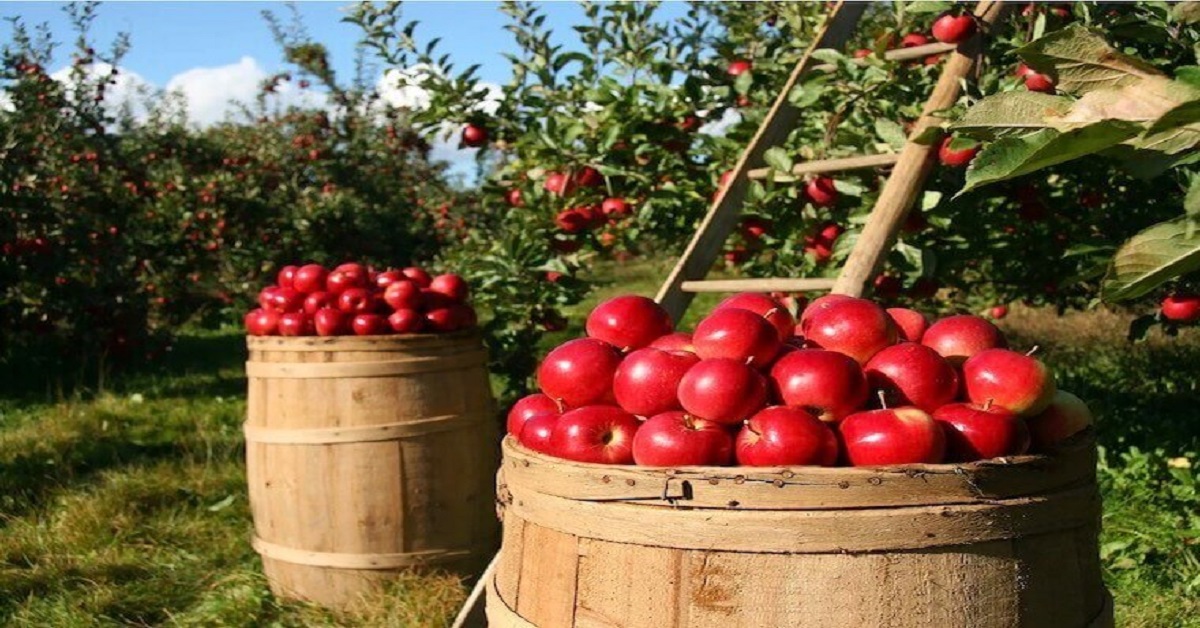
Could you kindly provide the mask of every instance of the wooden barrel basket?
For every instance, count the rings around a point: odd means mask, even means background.
[[[255,533],[253,541],[273,591],[279,596],[302,599],[337,608],[350,607],[402,570],[427,567],[478,574],[499,539],[492,495],[498,454],[496,414],[486,368],[486,353],[477,334],[465,331],[455,334],[364,337],[249,337],[247,420],[245,424],[247,473]]]
[[[876,628],[1053,628],[1113,626],[1111,602],[1102,582],[1098,556],[1100,501],[1095,481],[1095,445],[1091,434],[1084,434],[1052,456],[1028,456],[960,465],[916,465],[892,468],[652,468],[583,464],[540,455],[506,438],[497,489],[503,521],[502,549],[488,590],[487,613],[492,628],[618,627],[623,628]]]

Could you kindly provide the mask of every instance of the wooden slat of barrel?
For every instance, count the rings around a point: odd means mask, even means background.
[[[497,541],[492,479],[496,461],[496,417],[480,339],[472,332],[448,335],[323,338],[248,338],[247,469],[257,548],[263,557],[264,569],[275,593],[337,607],[349,606],[402,569],[436,567],[477,574]]]
[[[647,469],[582,464],[541,456],[506,439],[498,487],[504,518],[503,545],[488,600],[489,620],[494,627],[530,628],[596,627],[623,628],[847,627],[1098,628],[1112,626],[1111,606],[1099,575],[1097,539],[1099,504],[1094,479],[1094,442],[1088,433],[1052,457],[1028,456],[1001,464],[927,465],[918,475],[893,469]],[[694,484],[688,498],[647,499],[646,494],[662,489],[664,477],[686,477]],[[742,492],[760,494],[754,510],[727,505]],[[973,487],[1002,487],[1007,497],[1000,499]],[[597,484],[633,490],[625,500]],[[931,480],[918,500],[913,497],[922,475]],[[783,496],[762,501],[767,486]],[[828,480],[850,486],[830,493]],[[1000,477],[1010,471],[1019,481]]]

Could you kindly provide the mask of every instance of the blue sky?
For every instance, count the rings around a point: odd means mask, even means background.
[[[132,48],[123,65],[156,85],[163,86],[173,77],[192,68],[230,65],[249,55],[269,72],[283,68],[280,54],[260,13],[267,8],[286,15],[287,6],[278,2],[115,2],[102,5],[93,30],[99,42],[109,42],[117,32],[126,31],[132,36]],[[460,67],[479,62],[481,79],[502,84],[509,76],[508,65],[500,53],[514,51],[510,34],[502,29],[505,19],[495,2],[459,2],[405,2],[403,11],[404,19],[419,20],[418,38],[423,42],[441,36],[440,51],[450,54]],[[352,50],[359,33],[353,25],[340,23],[344,2],[304,2],[297,4],[313,37],[330,48],[336,68],[346,74],[352,69]],[[60,2],[4,2],[0,4],[0,17],[20,16],[29,24],[48,22],[60,40],[69,40],[69,27]],[[571,25],[582,21],[582,11],[575,2],[548,2],[543,5],[548,25],[564,43],[572,39]],[[664,17],[681,15],[687,7],[681,2],[664,4],[659,13]],[[11,28],[4,22],[1,30],[6,41]]]

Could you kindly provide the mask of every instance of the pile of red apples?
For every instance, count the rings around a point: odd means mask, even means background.
[[[263,288],[258,295],[259,307],[245,314],[244,323],[248,334],[258,336],[321,336],[441,333],[472,327],[477,323],[476,312],[467,302],[469,286],[461,276],[454,274],[432,275],[418,266],[379,271],[367,265],[352,262],[339,265],[331,270],[317,264],[284,266],[277,275],[275,284]]]
[[[931,323],[923,314],[907,308],[884,308],[870,300],[830,294],[814,300],[798,317],[768,294],[742,293],[724,300],[689,333],[674,330],[669,314],[654,301],[640,296],[619,296],[597,306],[586,319],[587,337],[570,340],[550,351],[536,371],[540,392],[520,399],[507,415],[507,431],[528,449],[579,462],[657,466],[860,466],[951,463],[1046,452],[1092,423],[1092,415],[1080,398],[1056,388],[1054,373],[1031,352],[1010,349],[1003,333],[991,322],[973,315],[953,315]]]

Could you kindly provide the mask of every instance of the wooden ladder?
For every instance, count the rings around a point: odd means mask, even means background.
[[[837,1],[812,43],[788,77],[773,105],[733,169],[730,182],[721,188],[686,248],[655,298],[679,322],[697,292],[790,292],[827,290],[858,297],[893,245],[898,232],[932,168],[931,156],[937,147],[912,141],[940,121],[934,114],[956,103],[964,80],[972,70],[983,48],[983,38],[1001,14],[1002,2],[985,0],[977,3],[974,14],[980,26],[976,35],[959,45],[938,43],[887,51],[885,57],[892,60],[919,59],[931,54],[951,53],[933,91],[901,152],[805,162],[792,167],[791,176],[890,166],[892,170],[869,217],[844,266],[835,278],[776,278],[705,280],[706,276],[736,224],[751,180],[771,177],[772,169],[762,167],[765,151],[783,142],[795,127],[801,112],[788,102],[788,96],[801,78],[816,66],[813,54],[817,49],[840,49],[853,33],[868,3]]]
[[[774,104],[734,168],[731,182],[719,191],[698,229],[656,297],[676,321],[680,321],[695,293],[708,292],[829,290],[856,296],[861,295],[866,282],[891,247],[911,205],[932,167],[930,156],[934,147],[914,143],[911,139],[939,121],[932,114],[953,104],[959,96],[962,81],[969,74],[982,47],[980,34],[959,45],[937,43],[888,51],[884,56],[891,60],[920,59],[932,54],[953,53],[901,152],[808,162],[793,166],[791,176],[889,166],[893,168],[865,227],[838,278],[784,278],[703,280],[734,227],[751,179],[764,179],[772,174],[770,169],[761,167],[765,150],[782,142],[794,127],[801,112],[788,103],[788,96],[801,77],[814,67],[812,55],[815,50],[840,47],[849,39],[867,7],[867,3],[838,1],[813,41],[788,78]],[[485,625],[482,600],[488,582],[493,578],[497,560],[493,558],[453,623],[451,628],[472,628]],[[1002,2],[985,0],[977,4],[975,13],[984,31],[998,18]]]

